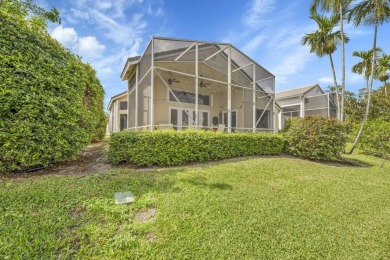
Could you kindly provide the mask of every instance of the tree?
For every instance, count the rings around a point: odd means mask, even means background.
[[[346,40],[344,37],[344,17],[349,8],[350,3],[351,4],[352,0],[314,0],[311,7],[311,13],[315,13],[317,8],[319,7],[323,10],[337,14],[339,18],[340,31],[341,35],[342,59],[342,79],[341,92],[340,117],[341,121],[344,121],[344,110],[345,88],[345,46]]]
[[[366,82],[366,88],[368,92],[369,90],[369,79],[370,77],[372,64],[373,50],[369,50],[371,51],[355,51],[353,52],[353,56],[358,57],[362,59],[363,60],[359,62],[352,67],[352,72],[357,74],[364,75]],[[379,52],[383,52],[381,48],[378,48],[376,49],[377,53],[376,55],[377,57]]]
[[[369,25],[374,25],[374,31],[373,50],[377,50],[376,41],[377,43],[377,35],[378,27],[390,19],[390,0],[365,0],[358,3],[350,12],[348,18],[349,21],[353,20],[353,22],[356,27],[362,24]],[[354,143],[349,152],[351,154],[357,145],[359,141],[369,114],[371,92],[374,78],[375,66],[377,51],[372,51],[370,82],[367,95],[367,104],[366,109],[361,125],[360,129],[357,135]]]
[[[35,17],[18,1],[4,1],[0,9],[0,128],[0,173],[10,171],[24,170],[39,167],[44,167],[54,163],[75,158],[83,148],[87,146],[93,139],[103,137],[105,126],[105,117],[103,105],[104,90],[96,76],[96,73],[90,65],[82,62],[78,56],[73,54],[50,36],[42,22],[42,17]]]
[[[340,31],[333,32],[333,29],[337,26],[338,22],[338,17],[334,15],[329,18],[325,16],[314,13],[310,18],[317,22],[318,28],[316,31],[305,35],[302,39],[302,44],[310,46],[310,52],[313,53],[314,52],[320,58],[326,55],[330,56],[329,57],[333,76],[334,84],[334,88],[336,93],[337,105],[337,118],[340,119],[340,107],[339,88],[337,82],[335,70],[332,55],[336,50],[338,45],[341,41],[342,36]],[[345,35],[344,36],[345,41],[348,42],[349,38]]]
[[[0,0],[0,7],[1,9],[3,3],[8,2],[17,6],[19,4],[21,8],[22,8],[28,12],[30,12],[35,16],[40,17],[46,20],[50,21],[54,23],[61,23],[61,20],[59,11],[55,8],[53,8],[49,11],[48,11],[43,8],[38,6],[31,0]]]
[[[382,53],[382,55],[378,60],[377,70],[376,72],[378,76],[378,79],[382,82],[384,82],[384,86],[383,84],[385,96],[387,97],[387,80],[388,80],[390,76],[388,72],[390,71],[390,55],[388,55],[384,53]]]

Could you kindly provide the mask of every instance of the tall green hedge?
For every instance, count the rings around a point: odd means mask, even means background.
[[[72,54],[48,34],[45,24],[39,18],[27,16],[27,12],[15,1],[5,1],[0,9],[0,172],[16,170],[39,166],[43,166],[73,158],[87,145],[94,139],[103,137],[106,124],[106,119],[103,108],[103,101],[104,91],[92,68],[87,64],[81,62],[80,58]]]
[[[112,134],[110,144],[108,155],[109,160],[114,163],[126,162],[142,166],[159,165],[163,166],[176,165],[181,165],[187,162],[201,162],[245,156],[260,155],[276,155],[281,154],[284,144],[284,140],[280,135],[261,133],[223,133],[208,131],[200,131],[190,130],[184,131],[163,130],[159,131],[125,131]]]

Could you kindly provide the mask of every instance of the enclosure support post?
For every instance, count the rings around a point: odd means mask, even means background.
[[[127,81],[128,88],[127,89],[127,130],[130,126],[130,85],[129,83],[131,82]]]
[[[138,127],[138,86],[139,70],[139,63],[136,67],[136,75],[135,92],[135,128],[137,131]]]
[[[153,131],[154,127],[154,38],[152,38],[151,47],[151,85],[151,91],[150,112],[149,110],[150,115],[150,119],[151,131]]]
[[[252,100],[253,106],[252,111],[253,109],[252,122],[252,131],[255,132],[256,132],[256,69],[254,63],[253,65],[252,86],[253,91],[252,96]]]
[[[300,110],[300,116],[302,119],[305,115],[305,98],[304,96],[300,97],[302,98]]]
[[[330,93],[328,93],[327,96],[327,112],[329,118],[330,116],[330,96],[329,98]]]
[[[228,105],[227,103],[228,107],[228,132],[231,133],[231,46],[229,46],[228,49]]]
[[[195,46],[195,129],[198,129],[199,121],[199,117],[198,102],[199,104],[198,95],[199,86],[198,83],[198,64],[199,66],[198,59],[198,44],[196,41]]]
[[[273,93],[274,93],[272,97],[273,101],[273,106],[272,110],[273,109],[272,113],[273,117],[272,118],[273,132],[275,133],[279,130],[277,129],[276,128],[276,107],[275,90],[275,78],[273,78]]]

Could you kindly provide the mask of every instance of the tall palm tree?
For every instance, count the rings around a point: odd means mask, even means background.
[[[364,77],[366,81],[366,88],[368,92],[369,86],[369,81],[371,73],[373,51],[372,49],[368,51],[354,51],[352,55],[356,57],[358,57],[362,59],[363,60],[359,62],[352,67],[352,72],[357,74],[364,75]],[[382,48],[377,48],[376,51],[377,52],[376,56],[378,56],[378,53],[382,52]]]
[[[358,3],[351,11],[348,18],[349,20],[353,20],[354,25],[358,26],[362,24],[369,25],[374,25],[374,35],[373,48],[371,49],[376,50],[377,35],[378,27],[390,19],[390,0],[365,0]],[[369,111],[372,88],[374,77],[375,65],[377,52],[373,50],[372,54],[371,64],[370,82],[367,95],[367,103],[365,115],[364,115],[360,129],[357,135],[354,143],[349,153],[351,154],[357,145],[364,128],[364,126],[367,120]]]
[[[384,86],[385,96],[387,96],[387,81],[390,77],[389,73],[387,72],[390,72],[390,55],[388,55],[384,53],[382,53],[382,55],[378,60],[377,70],[376,72],[378,75],[378,79],[382,82],[384,82]]]
[[[302,39],[302,44],[310,46],[310,52],[313,53],[314,52],[320,58],[326,55],[330,56],[329,57],[333,76],[334,84],[334,88],[336,93],[337,105],[337,118],[340,119],[340,107],[339,88],[337,82],[335,70],[333,60],[332,54],[336,51],[338,45],[341,41],[341,32],[339,31],[333,32],[333,30],[337,25],[339,21],[338,16],[334,15],[328,18],[326,16],[313,13],[310,18],[314,20],[318,24],[318,29],[314,32],[305,35]],[[348,43],[349,38],[344,34],[344,38]]]
[[[331,12],[339,17],[340,30],[341,34],[341,91],[340,112],[340,120],[344,122],[344,110],[345,88],[345,44],[346,42],[344,38],[344,19],[345,15],[349,8],[349,6],[353,0],[314,0],[310,9],[311,13],[315,13],[318,7],[328,12]]]
[[[311,8],[311,12],[314,14],[319,6],[321,9],[338,15],[341,35],[342,59],[342,76],[341,93],[340,116],[340,120],[344,122],[344,110],[345,88],[345,44],[346,42],[344,36],[344,19],[345,15],[348,10],[350,5],[353,0],[313,0]]]

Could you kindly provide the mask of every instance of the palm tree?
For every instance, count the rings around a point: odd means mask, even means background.
[[[382,82],[384,82],[384,86],[385,96],[387,96],[387,81],[390,77],[388,71],[390,71],[390,55],[388,55],[384,53],[382,53],[382,55],[378,60],[377,70],[376,72],[378,75],[378,79]]]
[[[360,2],[350,11],[348,19],[353,21],[354,25],[358,26],[362,24],[369,25],[374,25],[374,40],[372,49],[376,50],[377,33],[379,25],[381,25],[386,22],[390,19],[390,0],[365,0]],[[375,65],[377,52],[373,50],[372,54],[371,64],[370,82],[367,95],[367,104],[365,114],[363,118],[361,126],[354,143],[349,153],[351,154],[357,145],[364,128],[364,126],[367,120],[369,111],[372,88],[374,77]]]
[[[305,35],[302,39],[302,44],[310,46],[310,52],[313,53],[314,52],[318,57],[322,57],[328,55],[330,60],[332,71],[337,102],[337,118],[340,119],[339,88],[337,82],[332,55],[336,50],[338,45],[341,41],[342,36],[340,31],[333,32],[333,29],[337,26],[338,22],[338,17],[334,15],[329,18],[325,16],[314,13],[310,18],[317,22],[318,28],[316,31]],[[344,36],[345,41],[348,42],[349,38],[345,35]]]
[[[364,77],[366,81],[366,88],[368,92],[369,86],[369,82],[371,71],[372,63],[373,51],[372,49],[369,51],[354,51],[352,55],[356,57],[358,57],[362,59],[363,60],[359,62],[352,67],[352,72],[357,74],[364,75]],[[377,57],[379,52],[383,52],[381,48],[376,48],[377,55]]]
[[[340,29],[341,35],[342,59],[342,78],[341,93],[340,116],[340,120],[344,122],[344,110],[345,88],[345,46],[346,40],[344,37],[344,19],[345,15],[349,8],[349,6],[353,0],[313,0],[311,8],[311,13],[315,13],[317,8],[320,7],[321,9],[329,12],[330,10],[333,14],[337,14],[339,18]]]

